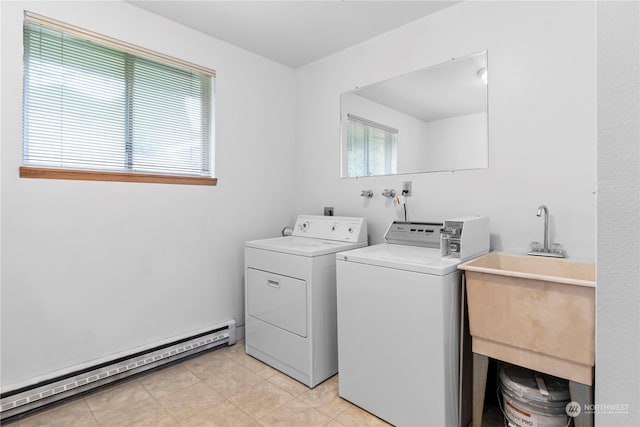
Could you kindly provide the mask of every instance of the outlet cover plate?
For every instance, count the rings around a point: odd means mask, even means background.
[[[406,181],[404,182],[403,183],[403,187],[402,194],[404,197],[408,197],[412,196],[412,182],[410,181]]]

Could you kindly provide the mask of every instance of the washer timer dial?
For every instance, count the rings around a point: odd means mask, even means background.
[[[300,224],[300,228],[302,231],[307,232],[310,228],[311,227],[311,223],[308,221],[306,221]]]

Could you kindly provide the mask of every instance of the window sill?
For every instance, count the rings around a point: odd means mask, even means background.
[[[107,181],[130,182],[155,183],[171,184],[194,185],[204,185],[213,186],[217,185],[217,178],[188,176],[164,175],[160,174],[117,172],[96,171],[50,168],[26,166],[20,166],[20,177],[25,178],[61,179],[70,180]]]

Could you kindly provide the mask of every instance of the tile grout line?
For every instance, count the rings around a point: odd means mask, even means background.
[[[251,415],[247,413],[244,409],[240,407],[233,402],[227,398],[225,398],[227,402],[235,407],[250,418],[253,422],[257,422],[262,425],[262,423],[261,423]]]
[[[89,411],[91,415],[91,416],[94,420],[96,425],[100,427],[103,427],[95,415],[93,410],[90,406],[86,400],[86,397],[82,396],[82,401]]]
[[[160,409],[172,419],[176,424],[176,425],[180,425],[180,422],[174,418],[172,414],[167,411],[160,403],[147,387],[145,386],[143,382],[138,379],[139,380],[136,380],[140,385],[149,395]],[[159,372],[161,371],[157,371],[155,372]],[[183,389],[178,390],[179,391]]]

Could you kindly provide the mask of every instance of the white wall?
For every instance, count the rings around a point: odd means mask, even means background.
[[[2,391],[99,359],[199,330],[234,317],[243,325],[243,242],[249,239],[274,236],[294,219],[291,195],[295,77],[292,70],[122,2],[1,2],[2,101],[1,166],[2,283],[1,308],[2,336]],[[202,65],[216,70],[216,175],[219,179],[217,187],[24,179],[17,177],[21,163],[22,15],[25,9]]]
[[[298,71],[296,146],[296,212],[322,212],[322,206],[334,206],[336,215],[361,215],[369,218],[370,242],[377,243],[391,220],[402,217],[402,212],[379,194],[385,188],[400,189],[403,180],[412,180],[414,196],[408,200],[409,217],[413,219],[441,219],[472,214],[490,216],[493,249],[525,254],[531,241],[543,239],[543,221],[535,215],[538,205],[544,203],[550,208],[552,241],[561,243],[572,258],[595,261],[595,235],[596,175],[595,171],[596,75],[595,34],[596,2],[463,2],[462,3],[306,66]],[[340,130],[339,123],[340,93],[345,91],[483,50],[488,50],[489,70],[489,169],[340,180]],[[371,201],[359,197],[361,189],[374,189],[375,195]]]
[[[640,44],[640,6],[638,2],[610,2],[598,3],[598,205],[598,224],[596,343],[596,403],[603,405],[628,405],[627,410],[621,408],[619,414],[604,410],[596,414],[596,426],[640,426],[640,182]]]

